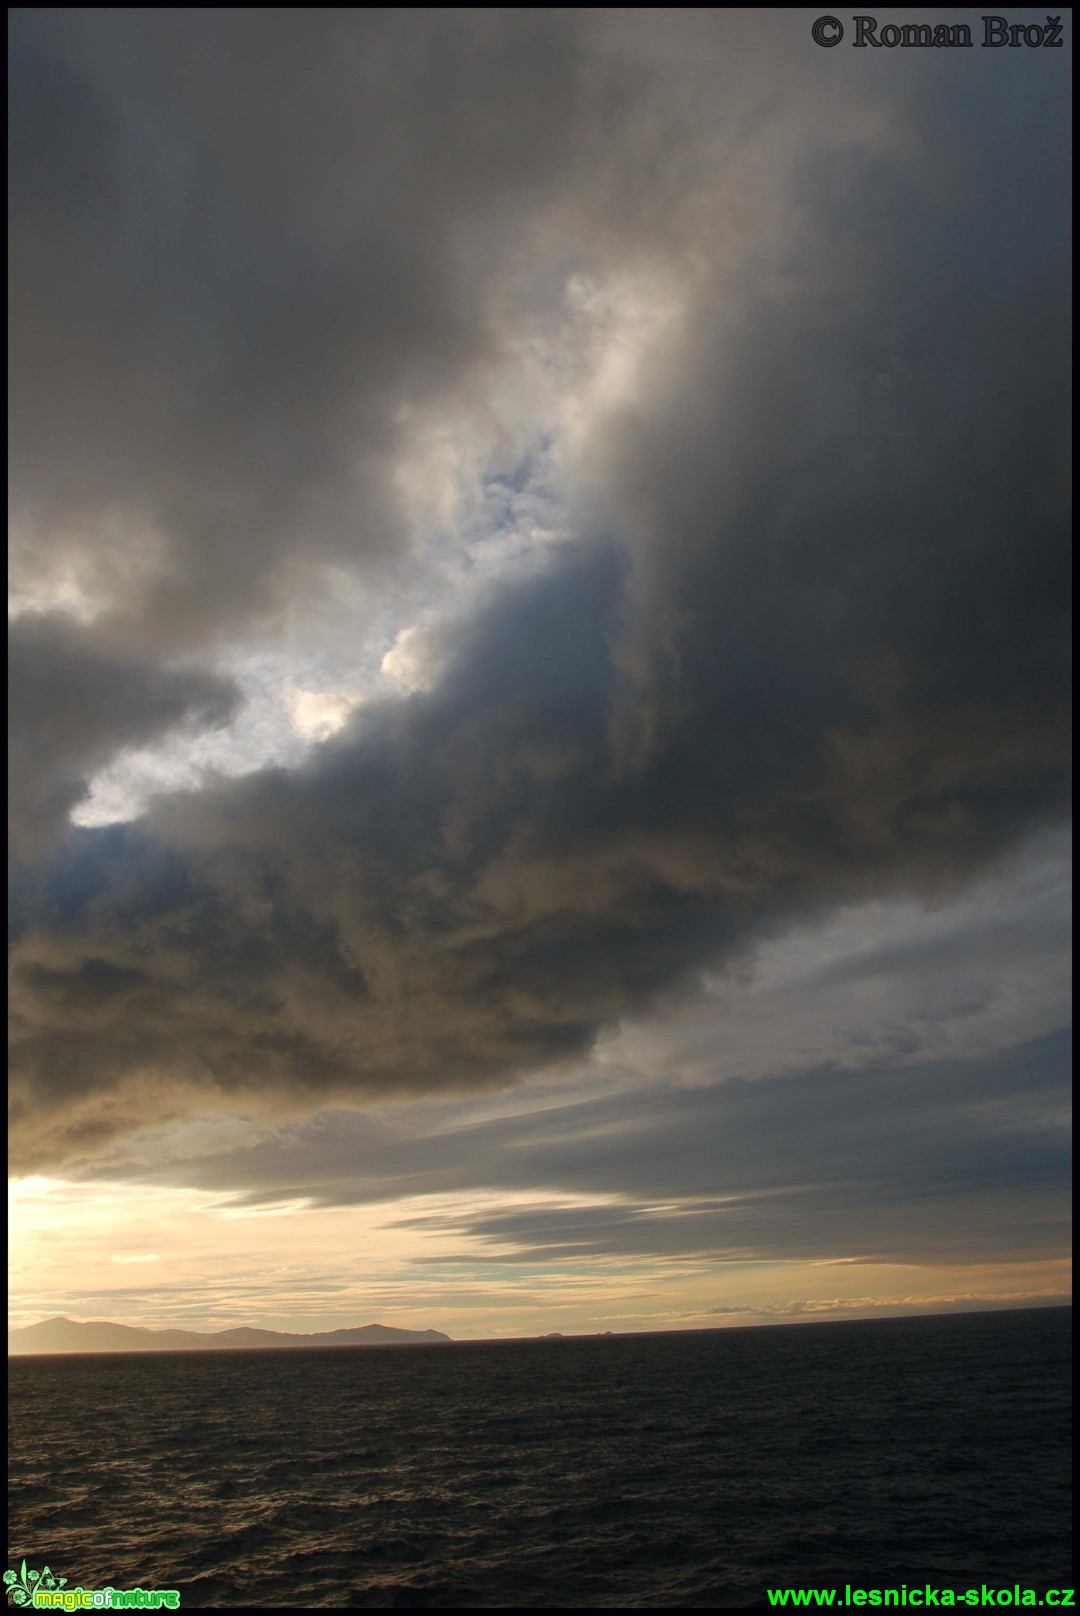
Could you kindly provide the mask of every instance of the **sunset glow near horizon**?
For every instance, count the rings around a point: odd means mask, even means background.
[[[1068,832],[1068,53],[822,51],[803,12],[198,13],[22,10],[13,21],[11,656],[12,1124],[9,1325],[66,1317],[205,1331],[247,1324],[300,1333],[377,1322],[470,1338],[696,1328],[1041,1305],[1068,1300],[1070,843]]]

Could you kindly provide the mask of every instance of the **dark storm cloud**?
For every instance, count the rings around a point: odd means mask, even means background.
[[[1066,803],[1067,592],[1064,169],[1064,86],[1036,63],[902,67],[880,105],[892,142],[836,133],[812,97],[793,122],[778,168],[782,226],[757,222],[738,186],[712,203],[762,232],[764,260],[744,244],[687,282],[686,305],[642,396],[596,428],[582,466],[578,537],[529,583],[505,588],[460,632],[435,690],[366,711],[311,763],[161,802],[137,829],[78,837],[21,903],[13,982],[17,1122],[24,1166],[87,1152],[110,1135],[203,1103],[294,1106],[493,1083],[585,1051],[600,1028],[797,916],[877,894],[949,890]],[[173,562],[124,633],[191,645],[208,623],[240,619],[281,560],[367,550],[363,527],[384,497],[383,425],[409,387],[447,386],[486,346],[483,298],[518,226],[564,197],[599,205],[591,239],[613,245],[668,224],[688,258],[699,245],[700,210],[667,207],[682,183],[699,201],[712,147],[686,147],[687,67],[657,45],[649,71],[591,79],[596,18],[483,13],[484,23],[424,19],[416,40],[382,14],[320,13],[314,23],[286,11],[271,19],[249,93],[210,100],[202,125],[214,163],[182,170],[162,196],[211,194],[176,225],[176,255],[138,301],[148,338],[118,341],[117,375],[105,375],[101,443],[83,404],[127,292],[92,258],[86,291],[48,287],[62,231],[78,213],[57,167],[34,179],[29,265],[42,255],[42,307],[65,306],[70,353],[90,355],[50,427],[49,317],[27,314],[25,443],[30,506],[138,497],[165,531]],[[130,40],[154,33],[150,81],[189,108],[192,83],[222,84],[251,24],[227,12],[186,43],[140,12]],[[626,93],[639,79],[661,204],[606,200],[589,166],[605,136],[605,182],[643,172]],[[111,135],[84,136],[104,190],[92,218],[113,247]],[[738,148],[782,116],[742,96]],[[776,59],[749,58],[776,94],[798,53],[787,43]],[[84,39],[94,84],[120,70]],[[84,99],[54,83],[46,92],[91,122]],[[725,23],[681,23],[717,46]],[[803,78],[842,70],[800,57]]]
[[[31,578],[77,546],[85,574],[107,569],[118,515],[151,524],[164,538],[167,560],[140,614],[119,614],[108,632],[158,648],[198,646],[214,629],[264,615],[297,581],[280,575],[299,543],[306,569],[327,557],[359,562],[383,554],[401,538],[388,483],[396,410],[450,383],[490,347],[481,276],[470,275],[465,241],[497,210],[542,201],[567,156],[580,64],[559,18],[510,28],[495,13],[466,22],[425,17],[414,32],[378,12],[70,12],[17,13],[13,53],[14,506],[27,535],[16,557]],[[496,144],[481,137],[474,107],[505,131]]]
[[[17,8],[11,30],[11,548],[16,596],[37,607],[65,593],[98,613],[81,641],[100,657],[212,659],[238,636],[268,636],[318,587],[327,561],[384,578],[410,547],[395,476],[417,414],[434,402],[446,406],[506,356],[508,317],[543,314],[576,262],[602,263],[668,229],[680,201],[679,155],[702,111],[681,108],[649,61],[648,23],[611,42],[603,12],[414,12],[407,20],[379,10],[129,11]],[[58,733],[47,766],[60,778],[78,777],[84,759],[66,755]],[[716,66],[724,45],[708,27],[701,40]],[[687,20],[683,58],[694,59],[697,24]],[[645,163],[654,175],[648,187],[633,183]]]
[[[29,591],[65,572],[104,607],[103,639],[155,654],[208,650],[219,636],[263,626],[306,589],[320,561],[384,568],[406,540],[393,472],[417,409],[450,397],[506,344],[497,306],[522,280],[541,305],[579,254],[572,231],[588,217],[592,251],[616,252],[627,231],[661,227],[672,195],[665,148],[678,131],[650,134],[654,77],[627,52],[601,48],[602,17],[561,12],[416,12],[407,20],[379,10],[86,11],[17,9],[12,36],[12,483],[16,580]],[[656,147],[657,180],[628,211],[626,174]],[[124,557],[157,544],[158,566],[125,577]],[[544,232],[555,237],[556,269],[529,256]]]

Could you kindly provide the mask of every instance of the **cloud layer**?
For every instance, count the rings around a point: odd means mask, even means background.
[[[478,399],[532,397],[522,376],[560,363],[569,283],[615,289],[583,304],[600,355],[552,414],[566,539],[428,631],[432,675],[409,694],[367,702],[304,763],[161,798],[138,825],[66,835],[44,864],[17,872],[13,1004],[16,1146],[26,1167],[90,1154],[120,1133],[202,1107],[292,1109],[494,1085],[582,1055],[600,1032],[808,917],[873,897],[945,895],[1067,806],[1067,641],[1065,85],[1056,61],[856,62],[814,49],[796,17],[608,13],[218,14],[193,31],[169,15],[23,13],[15,53],[18,173],[15,512],[19,590],[35,609],[17,628],[16,664],[27,722],[15,808],[41,844],[95,767],[156,731],[230,715],[221,647],[280,637],[284,617],[312,606],[330,562],[370,579],[373,595],[430,566],[439,532],[418,527],[410,504],[431,422],[482,418]],[[629,283],[651,288],[664,317],[633,319]]]

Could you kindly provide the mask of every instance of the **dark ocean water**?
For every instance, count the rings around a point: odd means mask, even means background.
[[[1071,1310],[1054,1310],[545,1342],[466,1343],[453,1346],[20,1359],[11,1361],[11,1513],[8,1566],[48,1564],[74,1587],[178,1587],[183,1606],[696,1607],[763,1604],[767,1586],[1071,1586],[1069,1440]]]

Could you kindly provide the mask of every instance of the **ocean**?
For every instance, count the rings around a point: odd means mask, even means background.
[[[1069,1452],[1071,1309],[1031,1311],[593,1338],[374,1348],[29,1358],[10,1360],[10,1567],[47,1565],[71,1587],[177,1589],[185,1607],[764,1607],[767,1587],[1071,1587]]]

